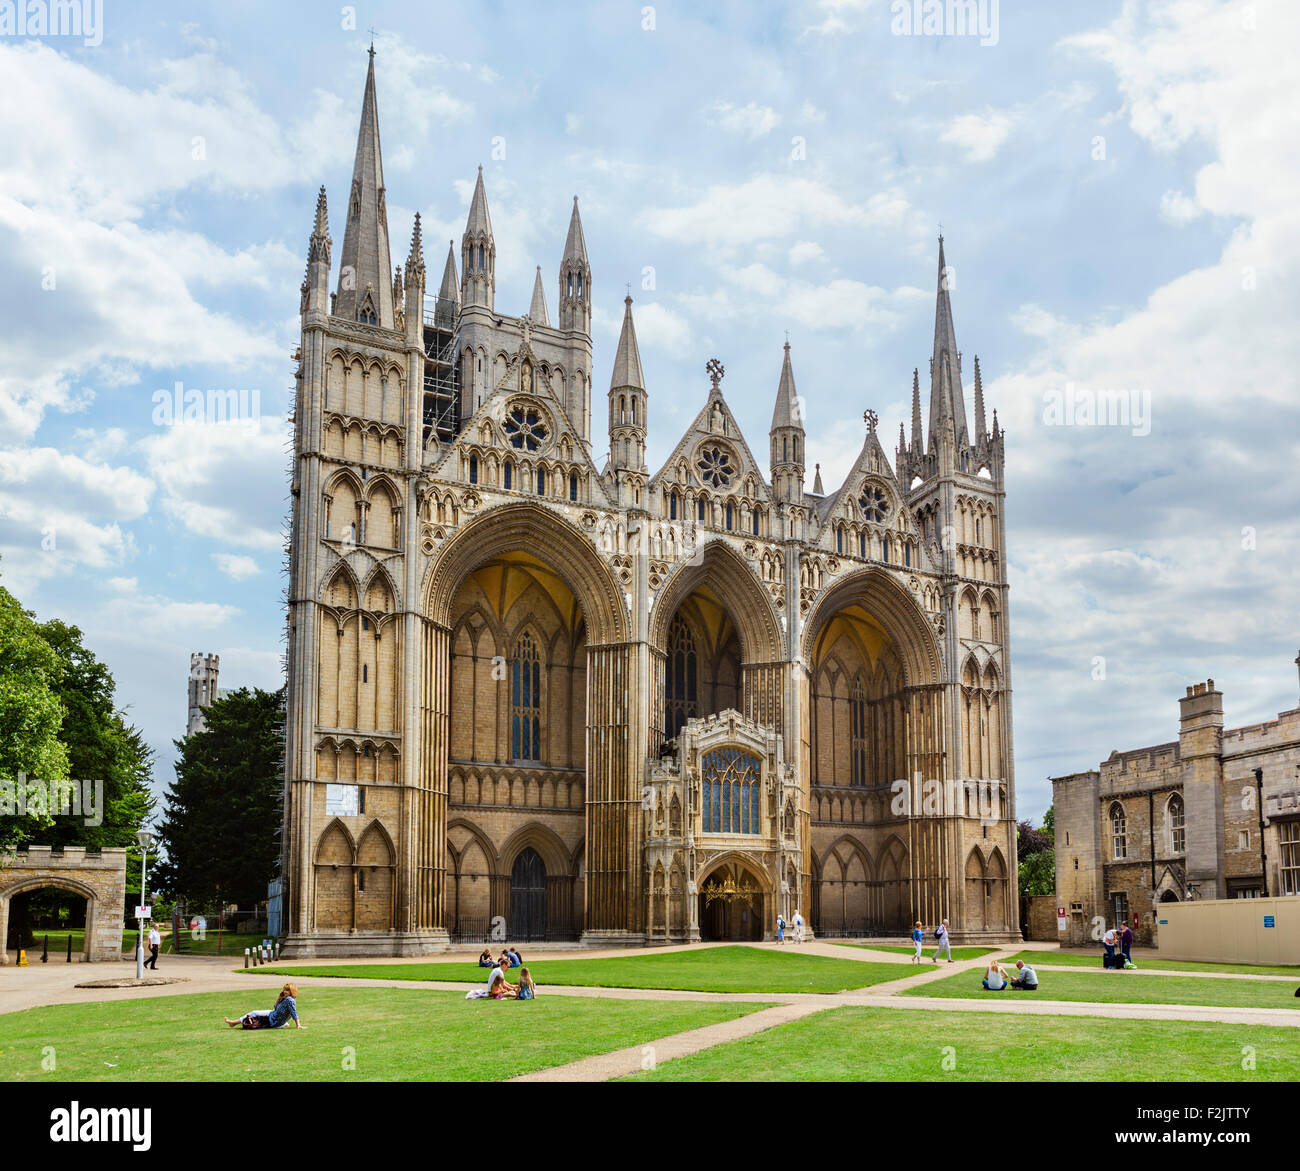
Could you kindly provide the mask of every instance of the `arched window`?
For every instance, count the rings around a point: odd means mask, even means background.
[[[720,748],[706,753],[701,762],[702,784],[702,811],[703,833],[756,834],[760,832],[761,800],[759,786],[759,759],[737,748]]]
[[[667,739],[675,738],[687,720],[698,715],[698,660],[694,640],[689,627],[680,617],[675,617],[670,625],[666,668],[665,689],[666,708],[665,713],[664,734]]]
[[[469,460],[469,482],[472,484],[478,484],[478,456],[472,455]]]
[[[536,490],[538,495],[545,495],[546,489],[546,473],[544,468],[538,467],[536,475]]]
[[[1174,794],[1168,802],[1168,816],[1171,836],[1172,852],[1176,854],[1185,854],[1185,808],[1183,800],[1180,795]]]
[[[867,556],[867,540],[865,532],[859,532],[858,538],[859,552],[859,556],[865,559]]]
[[[539,656],[530,634],[526,633],[517,640],[512,661],[511,689],[512,735],[511,753],[513,759],[536,761],[541,759],[540,747],[541,701]]]
[[[702,523],[705,521],[706,505],[704,497],[700,496],[697,501],[698,521]]]
[[[1117,802],[1110,807],[1109,814],[1111,828],[1114,860],[1120,860],[1127,857],[1126,817],[1124,807]]]
[[[910,567],[912,563],[911,552],[911,545],[909,541],[904,544],[904,564],[906,567]]]
[[[673,520],[677,519],[678,511],[678,495],[674,490],[669,497],[669,518]]]
[[[864,688],[860,678],[854,681],[850,701],[851,725],[851,760],[852,766],[851,783],[855,786],[865,786],[867,782],[867,706]]]
[[[513,472],[513,465],[508,461],[505,462],[503,472],[503,487],[507,489],[512,488]]]
[[[843,554],[843,530],[841,527],[837,527],[836,532],[836,545],[837,553]]]
[[[752,515],[752,529],[753,535],[758,536],[760,533],[760,528],[759,511],[755,509]]]
[[[569,500],[576,502],[578,499],[578,477],[576,472],[570,474],[569,481]]]
[[[727,503],[725,510],[725,527],[729,532],[733,526],[733,507],[731,503]]]
[[[887,537],[882,540],[882,560],[887,563],[890,561],[890,541]]]

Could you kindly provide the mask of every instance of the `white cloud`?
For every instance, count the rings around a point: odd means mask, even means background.
[[[1178,191],[1165,191],[1161,199],[1160,216],[1166,221],[1179,227],[1199,217],[1204,210],[1195,200]]]
[[[781,115],[771,107],[760,105],[752,101],[741,107],[725,101],[717,101],[707,111],[707,122],[731,133],[742,135],[753,141],[769,134],[781,121]]]
[[[966,152],[966,162],[986,162],[992,160],[1007,140],[1013,125],[1012,117],[1004,111],[989,110],[982,114],[963,114],[952,119],[940,136],[942,141],[958,146]]]
[[[798,265],[809,261],[823,258],[824,252],[822,246],[814,241],[799,241],[789,249],[789,260],[792,265]]]
[[[256,561],[250,556],[220,553],[212,555],[219,570],[233,581],[238,582],[260,574],[261,571]]]

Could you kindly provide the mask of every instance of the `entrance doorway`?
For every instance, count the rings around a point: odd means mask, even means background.
[[[698,921],[701,938],[706,941],[757,941],[763,939],[765,907],[761,884],[747,868],[737,863],[725,863],[710,873],[700,888]]]
[[[506,931],[511,939],[521,941],[544,940],[547,928],[547,878],[545,865],[541,857],[531,846],[519,853],[512,868],[510,894],[510,916]]]

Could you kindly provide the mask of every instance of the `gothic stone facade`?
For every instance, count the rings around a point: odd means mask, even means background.
[[[1016,906],[1002,431],[987,427],[976,359],[974,428],[968,428],[941,242],[927,442],[914,373],[912,433],[889,464],[870,413],[861,453],[839,489],[805,491],[805,431],[787,343],[778,379],[766,475],[737,426],[715,361],[703,408],[657,473],[645,463],[649,403],[628,297],[608,394],[608,456],[592,457],[592,273],[575,198],[551,322],[540,267],[527,314],[514,318],[495,306],[495,245],[481,169],[458,256],[450,247],[437,297],[429,296],[418,216],[404,270],[391,268],[372,56],[335,293],[330,292],[332,243],[322,188],[303,283],[295,413],[284,854],[288,954],[410,954],[485,936],[619,942],[766,937],[798,908],[817,932],[896,932],[946,916],[961,939],[1007,938]]]
[[[1224,730],[1222,695],[1212,679],[1189,687],[1180,702],[1181,716],[1177,741],[1123,752],[1115,751],[1094,770],[1053,779],[1058,906],[1067,908],[1067,929],[1061,942],[1084,945],[1094,939],[1095,919],[1110,924],[1127,919],[1141,944],[1156,943],[1160,905],[1175,900],[1300,895],[1300,707],[1280,713],[1276,720]]]

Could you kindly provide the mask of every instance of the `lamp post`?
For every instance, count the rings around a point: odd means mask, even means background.
[[[146,885],[146,860],[148,851],[155,843],[155,834],[145,829],[137,831],[137,841],[141,849],[141,886],[139,910],[141,914],[137,915],[137,929],[136,976],[137,980],[143,979],[144,950],[143,938],[143,921],[142,912],[145,905]]]

